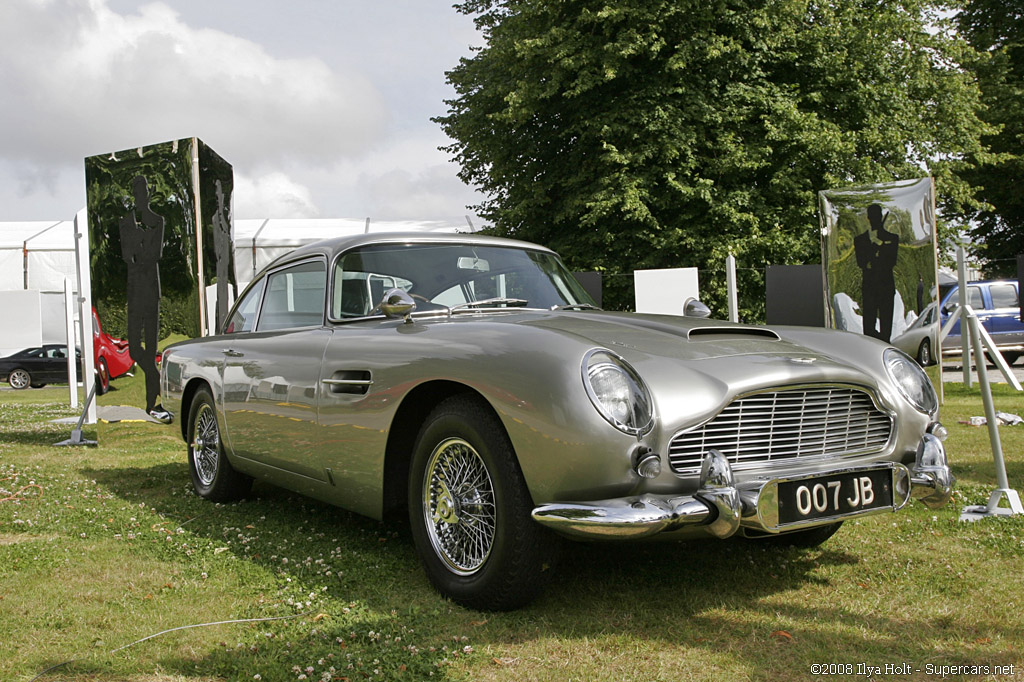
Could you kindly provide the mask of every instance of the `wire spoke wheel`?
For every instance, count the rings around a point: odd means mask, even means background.
[[[495,540],[496,514],[493,483],[484,461],[469,443],[459,438],[449,438],[440,443],[431,453],[424,474],[423,497],[423,511],[425,524],[430,541],[434,549],[452,571],[460,575],[472,575],[483,565],[489,556]]]
[[[191,445],[195,468],[198,479],[204,486],[210,486],[214,483],[220,462],[220,447],[219,430],[213,409],[209,404],[203,403],[198,409],[194,418],[193,437]]]

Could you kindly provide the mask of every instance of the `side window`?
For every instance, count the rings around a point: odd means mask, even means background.
[[[323,309],[326,291],[326,267],[322,261],[310,261],[271,274],[267,277],[266,292],[257,327],[261,331],[316,326],[323,324]]]
[[[266,280],[262,279],[252,287],[234,309],[223,333],[227,334],[248,332],[252,331],[255,325],[256,315]]]
[[[385,292],[392,288],[401,288],[407,291],[412,287],[412,282],[401,277],[364,271],[359,252],[347,255],[336,264],[334,272],[334,286],[331,302],[331,319],[364,317],[370,315],[383,298]]]
[[[1012,284],[1006,283],[1000,284],[992,284],[990,287],[990,294],[992,298],[993,308],[997,309],[1004,308],[1016,308],[1019,306],[1016,287]]]
[[[981,288],[977,286],[968,286],[968,304],[976,311],[980,311],[985,309]]]

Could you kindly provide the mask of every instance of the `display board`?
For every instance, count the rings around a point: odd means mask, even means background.
[[[172,331],[199,337],[225,316],[234,284],[233,251],[231,247],[231,203],[233,176],[232,167],[197,137],[177,140],[85,158],[92,294],[101,319],[124,318],[132,357],[146,374],[148,410],[153,408],[159,392],[159,378],[155,360],[158,341]],[[217,285],[216,304],[208,309],[204,288],[209,284]]]
[[[822,242],[822,261],[825,272],[825,288],[829,322],[832,327],[868,335],[890,342],[904,332],[937,298],[936,238],[934,185],[931,177],[878,185],[823,191],[819,193]],[[936,348],[938,329],[934,324],[932,348]]]

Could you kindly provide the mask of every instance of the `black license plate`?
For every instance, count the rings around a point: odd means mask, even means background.
[[[863,511],[892,507],[892,471],[886,468],[829,475],[796,481],[782,482],[778,486],[779,516],[780,525],[850,514]]]

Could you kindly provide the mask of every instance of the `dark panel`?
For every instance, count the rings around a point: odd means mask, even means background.
[[[786,265],[768,266],[766,273],[766,322],[770,325],[794,325],[820,327],[826,327],[824,283],[822,265]]]
[[[573,274],[599,307],[602,306],[602,274],[599,272],[574,272]]]

